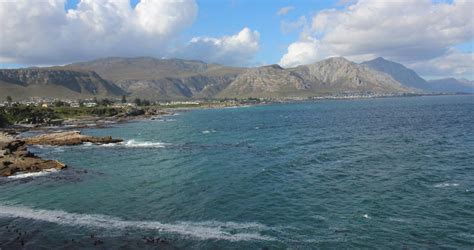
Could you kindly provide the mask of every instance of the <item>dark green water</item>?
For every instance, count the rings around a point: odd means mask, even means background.
[[[0,241],[4,247],[20,247],[16,230],[28,233],[23,237],[26,248],[51,247],[93,247],[92,233],[104,242],[100,248],[140,248],[157,246],[141,241],[143,236],[165,238],[170,246],[182,248],[366,248],[473,248],[474,242],[474,96],[446,96],[313,102],[214,110],[197,110],[159,119],[117,125],[112,128],[85,130],[85,134],[106,135],[123,138],[128,142],[124,145],[32,148],[42,156],[58,159],[69,164],[71,169],[38,177],[2,180],[0,187]]]

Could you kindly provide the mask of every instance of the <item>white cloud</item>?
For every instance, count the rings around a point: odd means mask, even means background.
[[[467,77],[471,78],[474,74],[474,53],[462,53],[458,51],[454,50],[450,50],[446,55],[429,60],[414,63],[407,65],[419,73],[427,76],[431,78],[448,77],[456,77],[458,78]]]
[[[58,64],[110,56],[136,56],[175,57],[183,43],[180,34],[192,25],[197,15],[198,7],[194,0],[141,0],[135,8],[131,7],[130,0],[81,0],[76,9],[64,10],[65,0],[28,0],[0,1],[0,63],[45,64]],[[208,58],[224,61],[222,57],[228,57],[229,61],[241,62],[253,56],[258,47],[258,32],[252,32],[247,28],[237,35],[225,37],[219,39],[207,38],[194,38],[190,45],[199,44],[207,52],[193,51],[187,50],[190,54],[182,55],[192,59],[191,53],[197,55],[203,54]],[[202,45],[211,43],[215,42],[214,50]],[[243,52],[243,54],[232,54],[232,52]]]
[[[142,0],[136,7],[136,11],[138,18],[138,22],[143,29],[152,34],[167,35],[178,32],[191,25],[196,17],[197,11],[197,5],[192,1],[170,1]]]
[[[389,1],[371,0],[361,0],[354,4],[350,4],[342,10],[331,9],[321,11],[313,16],[310,34],[313,38],[319,40],[321,53],[314,53],[313,61],[323,59],[321,55],[337,55],[356,58],[368,58],[374,56],[381,56],[405,63],[411,63],[429,60],[447,55],[452,47],[463,42],[470,41],[474,38],[474,18],[472,14],[474,7],[474,1],[468,0],[455,0],[453,4],[445,3],[435,3],[431,0],[393,0]],[[291,61],[292,54],[289,50],[283,57],[281,62],[286,61]],[[295,44],[302,42],[298,40]]]
[[[282,67],[292,67],[305,64],[309,64],[315,62],[315,58],[321,58],[321,45],[319,41],[315,40],[308,39],[305,41],[301,41],[293,43],[288,47],[288,51],[281,59],[279,63]]]
[[[219,38],[209,37],[194,37],[186,46],[181,53],[181,56],[187,58],[198,58],[202,60],[214,63],[219,63],[227,65],[243,65],[248,63],[259,49],[259,43],[260,35],[258,31],[253,31],[246,27],[236,34],[231,36],[224,36]]]
[[[285,6],[287,7],[283,7],[278,10],[277,15],[282,16],[286,15],[287,14],[291,11],[295,9],[295,7],[293,6]]]

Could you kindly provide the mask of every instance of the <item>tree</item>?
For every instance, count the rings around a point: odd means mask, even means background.
[[[150,106],[150,104],[151,104],[149,100],[144,99],[141,104],[143,105],[141,106]]]
[[[102,99],[98,104],[98,105],[105,106],[109,106],[113,104],[114,103],[110,100],[106,98],[104,99]]]
[[[124,103],[122,104],[127,103],[126,97],[127,96],[123,95],[121,101],[121,103]]]
[[[141,99],[140,98],[136,98],[134,101],[134,102],[137,106],[141,106],[142,104]]]
[[[60,100],[58,100],[54,102],[54,106],[57,107],[61,107],[68,106],[68,105],[67,103]]]
[[[12,97],[11,96],[7,96],[6,99],[7,103],[8,101],[9,107],[13,101]]]

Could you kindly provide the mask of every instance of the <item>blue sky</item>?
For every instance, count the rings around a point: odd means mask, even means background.
[[[0,11],[0,68],[57,65],[109,56],[138,56],[171,57],[202,60],[208,62],[239,66],[255,66],[279,63],[283,68],[312,63],[333,56],[343,56],[356,62],[373,59],[380,56],[403,64],[414,69],[425,78],[435,78],[451,76],[474,79],[474,18],[472,14],[474,1],[462,0],[359,0],[268,0],[184,0],[178,1],[122,0],[111,0],[83,1],[78,9],[78,4],[82,0],[21,0],[30,4],[20,4],[14,1],[0,2],[0,7],[7,11]],[[276,14],[286,6],[290,10],[284,14]]]
[[[283,34],[280,27],[280,21],[284,20],[291,21],[295,21],[301,16],[310,16],[319,10],[323,9],[336,7],[338,1],[296,0],[298,1],[283,0],[279,1],[263,0],[259,1],[245,0],[225,0],[221,1],[215,0],[203,0],[198,1],[199,9],[199,13],[196,21],[192,28],[185,34],[189,37],[199,35],[220,36],[239,31],[245,26],[260,32],[260,50],[254,58],[254,64],[272,64],[277,63],[285,52],[289,44],[298,39],[299,33],[295,31],[288,34]],[[279,9],[288,6],[295,7],[284,16],[277,15]]]
[[[339,4],[340,0],[230,0],[198,0],[197,3],[199,7],[198,15],[192,27],[183,33],[183,40],[189,40],[193,37],[200,36],[205,36],[218,37],[237,32],[246,27],[259,31],[261,35],[260,40],[261,44],[260,49],[251,63],[253,65],[272,64],[277,63],[285,52],[289,44],[298,39],[299,33],[296,31],[289,33],[283,34],[280,25],[280,21],[295,21],[301,16],[308,16],[309,18],[319,10],[333,8],[342,9],[343,5]],[[79,0],[67,0],[65,7],[66,10],[76,8]],[[282,17],[276,14],[282,8],[288,6],[295,7]],[[131,0],[131,6],[135,7],[139,0]]]

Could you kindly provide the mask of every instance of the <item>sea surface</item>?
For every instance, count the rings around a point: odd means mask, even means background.
[[[110,135],[124,139],[125,143],[100,146],[91,144],[72,147],[32,147],[31,150],[43,157],[57,159],[68,164],[68,170],[0,179],[0,245],[4,248],[63,248],[97,247],[104,248],[177,248],[212,249],[231,248],[235,249],[388,248],[432,249],[445,248],[470,249],[474,248],[474,96],[437,96],[348,100],[329,100],[234,108],[194,110],[160,118],[114,125],[104,129],[84,129],[83,134]]]

